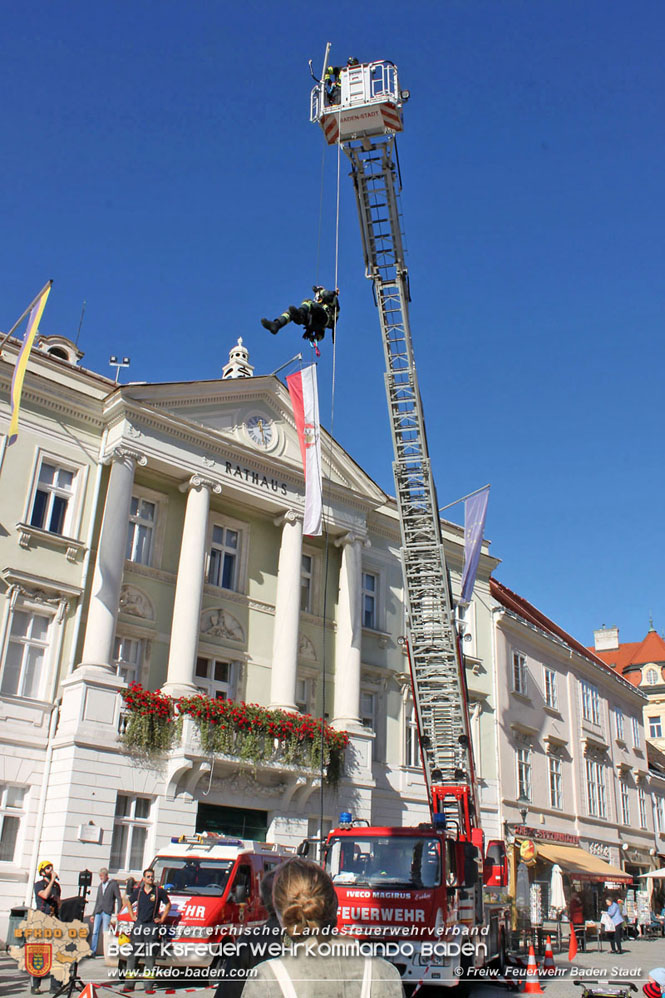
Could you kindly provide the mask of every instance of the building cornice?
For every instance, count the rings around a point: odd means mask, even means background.
[[[497,602],[497,625],[501,627],[504,623],[529,632],[543,644],[556,649],[561,657],[568,660],[574,659],[581,669],[591,670],[594,675],[601,675],[609,681],[616,681],[623,687],[624,691],[630,691],[643,701],[648,699],[640,690],[607,667],[599,663],[597,664],[574,649],[561,638],[551,632],[539,627],[518,614]]]
[[[101,409],[102,399],[84,395],[58,385],[44,378],[33,369],[26,378],[22,393],[22,407],[21,418],[24,425],[29,427],[33,421],[39,428],[36,432],[43,433],[43,420],[34,418],[29,405],[44,407],[49,413],[86,424],[101,434],[103,424]],[[9,393],[11,379],[5,371],[0,370],[0,390]],[[84,404],[76,404],[79,399],[84,399]]]

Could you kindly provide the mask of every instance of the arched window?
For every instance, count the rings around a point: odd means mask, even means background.
[[[645,681],[647,685],[655,685],[659,683],[659,678],[658,671],[654,668],[647,668],[645,676]]]

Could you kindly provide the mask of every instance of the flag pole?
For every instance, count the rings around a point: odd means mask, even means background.
[[[491,487],[491,483],[489,483],[484,486],[467,494],[455,501],[443,506],[438,509],[438,512],[442,512],[447,509],[462,502],[471,497]]]
[[[0,342],[0,349],[2,348],[7,340],[14,332],[44,294],[53,285],[53,281],[51,278],[44,286],[25,310],[20,317],[8,332],[4,336]]]
[[[279,372],[291,364],[298,360],[302,361],[303,357],[302,353],[298,353],[293,357],[289,360],[280,366],[275,370],[271,372],[271,376],[275,376]]]

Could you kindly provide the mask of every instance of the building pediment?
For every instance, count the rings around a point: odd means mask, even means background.
[[[302,479],[302,458],[288,390],[275,376],[229,380],[122,386],[106,400],[109,414],[119,405],[124,405],[132,437],[139,447],[140,439],[158,426],[162,435],[171,424],[174,433],[188,432],[200,436],[215,462],[225,467],[227,461],[234,465],[240,454],[245,458],[255,455],[257,461]],[[387,496],[342,447],[323,428],[321,436],[324,480],[353,493],[376,509],[386,502]]]

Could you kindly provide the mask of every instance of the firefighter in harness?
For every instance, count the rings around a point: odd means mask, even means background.
[[[331,329],[334,342],[334,332],[339,312],[338,289],[329,290],[319,286],[313,286],[314,299],[304,299],[299,307],[291,306],[274,320],[261,319],[261,325],[275,335],[284,326],[291,322],[304,327],[303,338],[308,340],[314,345],[324,337],[326,329]]]

